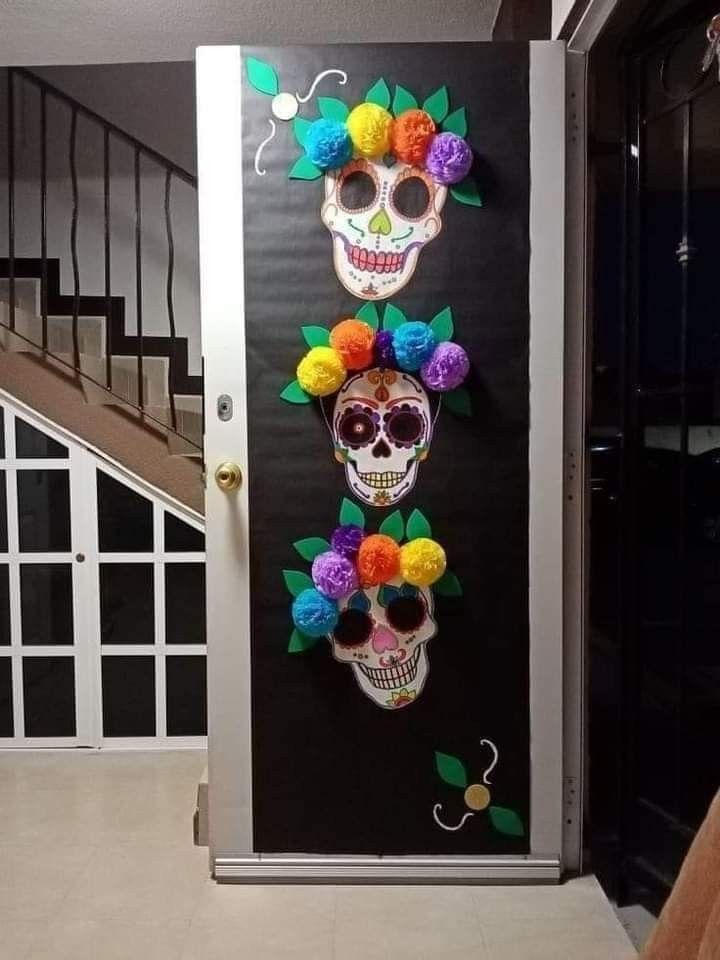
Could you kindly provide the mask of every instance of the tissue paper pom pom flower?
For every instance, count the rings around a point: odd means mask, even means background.
[[[396,365],[396,358],[393,344],[394,340],[392,331],[386,330],[382,330],[377,333],[375,338],[374,353],[374,362],[376,366],[387,369],[393,369]]]
[[[429,360],[424,363],[421,368],[421,379],[427,388],[440,392],[450,391],[460,386],[468,375],[470,367],[469,359],[466,352],[460,345],[449,341],[438,344]]]
[[[302,591],[294,600],[292,606],[292,617],[294,624],[300,632],[310,637],[320,637],[332,632],[337,623],[338,617],[338,610],[337,603],[322,594],[316,589],[309,588]]]
[[[399,325],[394,331],[393,344],[397,365],[403,370],[410,372],[417,371],[432,355],[436,345],[435,337],[429,325],[419,321],[409,321]]]
[[[340,168],[352,158],[352,142],[345,124],[337,120],[320,118],[312,122],[306,132],[304,145],[307,156],[316,166],[323,170]]]
[[[324,396],[329,395],[339,390],[345,380],[346,370],[341,357],[333,348],[324,346],[318,346],[310,349],[300,362],[297,368],[296,374],[298,382],[304,391],[313,396]]]
[[[431,143],[425,159],[425,167],[436,182],[445,185],[454,184],[464,179],[470,171],[473,160],[472,150],[466,141],[452,132],[444,132],[435,136]]]
[[[327,551],[315,557],[312,564],[312,577],[315,587],[325,596],[335,600],[341,599],[357,589],[358,579],[354,564],[347,558],[333,551]]]
[[[400,548],[396,541],[388,536],[381,534],[372,534],[364,539],[359,549],[357,561],[358,570],[362,584],[367,586],[376,585],[388,582],[397,576],[400,563]]]
[[[389,151],[391,143],[392,118],[389,112],[375,103],[366,102],[358,105],[350,113],[346,121],[346,125],[356,152],[362,156],[371,157],[381,156]]]
[[[443,548],[435,541],[428,538],[418,538],[403,545],[400,551],[400,571],[403,578],[409,584],[419,587],[428,587],[442,577],[446,567],[446,557]]]
[[[432,117],[422,109],[410,109],[400,114],[394,121],[392,131],[392,151],[396,158],[405,163],[418,166],[423,165],[430,143],[435,133],[436,128]]]
[[[361,544],[365,536],[365,532],[361,527],[354,524],[346,524],[340,526],[335,529],[331,537],[331,544],[332,550],[344,557],[351,559],[356,557]]]
[[[372,327],[363,321],[355,319],[346,319],[334,326],[330,333],[330,344],[340,355],[347,370],[360,370],[370,366],[373,359],[373,346],[375,338],[375,333]]]

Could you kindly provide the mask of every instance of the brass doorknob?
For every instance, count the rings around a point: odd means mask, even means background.
[[[231,461],[227,461],[220,464],[215,471],[215,479],[219,488],[226,492],[234,491],[240,487],[242,480],[242,474],[239,465]]]

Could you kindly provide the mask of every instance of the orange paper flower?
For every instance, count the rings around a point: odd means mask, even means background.
[[[391,537],[381,534],[372,534],[364,539],[360,546],[357,559],[357,566],[361,582],[366,586],[377,585],[388,582],[395,578],[399,572],[400,558],[400,547]]]
[[[334,326],[330,333],[330,344],[340,355],[346,368],[350,370],[358,370],[366,368],[372,364],[375,333],[372,327],[360,320],[354,319],[346,319]]]
[[[436,131],[435,123],[429,114],[420,109],[410,109],[402,113],[394,120],[392,138],[392,149],[395,156],[401,161],[411,165],[422,166],[431,141]]]

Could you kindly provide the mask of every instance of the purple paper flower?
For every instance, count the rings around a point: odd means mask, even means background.
[[[448,341],[438,344],[429,360],[425,362],[421,368],[421,378],[426,387],[435,391],[442,392],[450,391],[460,386],[469,373],[470,365],[469,359],[464,349],[458,344]]]
[[[348,595],[358,587],[358,579],[355,567],[351,560],[333,551],[327,551],[315,557],[312,564],[312,577],[315,587],[325,596],[335,600],[340,599]]]
[[[464,139],[450,132],[443,132],[433,137],[425,161],[426,168],[436,182],[445,185],[454,184],[464,179],[468,174],[472,166],[473,156],[470,146]]]
[[[374,347],[374,361],[377,366],[387,369],[392,369],[396,367],[396,360],[393,343],[393,332],[389,330],[381,330],[376,335]]]
[[[361,527],[354,524],[346,524],[336,528],[331,537],[331,545],[334,552],[342,556],[353,560],[357,555],[360,545],[365,536],[364,530]]]

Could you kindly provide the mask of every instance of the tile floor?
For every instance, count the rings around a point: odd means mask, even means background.
[[[207,850],[192,847],[191,820],[196,785],[206,763],[200,752],[150,753],[83,753],[71,751],[50,753],[0,752],[0,960],[347,960],[630,960],[636,954],[594,879],[590,876],[555,887],[218,886],[207,877]]]

